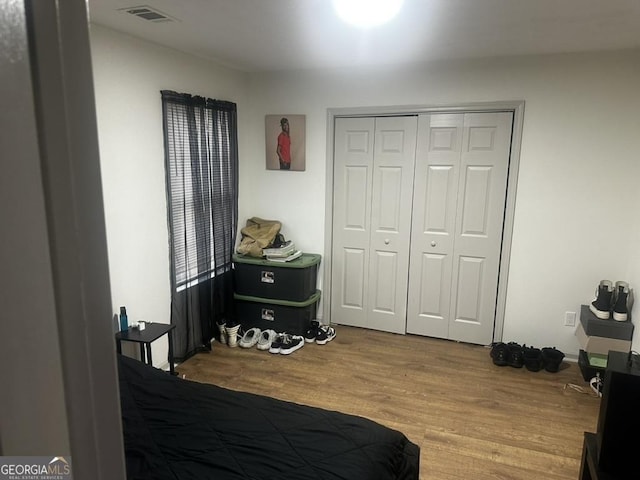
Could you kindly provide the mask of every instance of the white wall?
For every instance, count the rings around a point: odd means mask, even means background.
[[[170,282],[161,99],[160,91],[165,89],[236,102],[240,123],[247,103],[247,81],[245,75],[215,66],[209,62],[127,36],[99,26],[91,25],[91,39],[101,162],[112,296],[114,315],[122,304],[126,306],[130,321],[143,320],[164,323],[170,322]],[[165,337],[152,344],[154,365],[167,366],[167,342]],[[136,348],[129,348],[129,353],[135,353]]]
[[[120,305],[127,305],[132,320],[169,321],[169,276],[160,93],[165,88],[237,102],[239,111],[240,169],[240,228],[251,215],[282,220],[284,234],[307,252],[324,253],[325,196],[327,160],[327,110],[331,108],[412,105],[445,105],[512,100],[526,101],[511,261],[503,339],[538,346],[556,346],[569,355],[577,355],[579,347],[572,328],[563,326],[564,311],[579,311],[580,305],[589,302],[600,279],[640,281],[640,253],[635,248],[640,238],[640,223],[636,218],[640,200],[635,184],[640,175],[640,115],[640,95],[640,51],[437,63],[401,70],[365,70],[303,71],[244,75],[96,26],[91,28],[114,314]],[[306,114],[306,172],[266,171],[264,121],[266,114]],[[167,354],[154,352],[155,364],[165,360]],[[639,350],[640,337],[633,344]]]
[[[593,55],[566,55],[432,64],[405,70],[286,72],[251,76],[250,116],[243,125],[248,139],[257,139],[246,146],[241,182],[240,219],[254,215],[283,220],[287,234],[305,250],[324,253],[325,179],[327,164],[327,108],[402,105],[457,105],[467,103],[516,100],[526,101],[512,250],[503,339],[536,346],[554,346],[575,357],[579,349],[573,328],[563,326],[564,311],[580,311],[580,305],[590,302],[600,279],[640,281],[640,259],[636,250],[639,229],[637,215],[640,199],[636,184],[640,176],[640,115],[640,94],[640,51]],[[262,139],[264,114],[294,113],[307,115],[307,172],[266,171]]]

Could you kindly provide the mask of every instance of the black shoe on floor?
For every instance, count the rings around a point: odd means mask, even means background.
[[[522,346],[515,342],[509,342],[507,345],[509,353],[508,356],[508,364],[512,367],[517,368],[521,368],[524,366],[524,362],[523,351]]]
[[[317,335],[315,340],[316,344],[321,345],[325,345],[336,337],[336,332],[334,328],[326,325],[320,325],[317,331]]]
[[[554,373],[558,372],[560,366],[565,355],[564,353],[554,347],[546,347],[541,350],[542,361],[543,360],[544,369],[549,372]]]
[[[269,352],[270,353],[279,354],[281,350],[284,340],[285,333],[277,333],[268,350]]]
[[[312,320],[309,328],[306,332],[304,336],[304,339],[306,343],[312,343],[315,341],[318,334],[319,329],[320,325],[318,320]]]
[[[493,344],[490,354],[494,364],[498,366],[504,366],[508,365],[509,349],[506,343],[501,342],[497,342]]]
[[[541,349],[529,346],[523,345],[523,352],[524,364],[527,370],[535,372],[539,371],[543,368],[543,364],[542,355]]]
[[[286,334],[286,333],[282,336],[282,341],[279,353],[284,355],[288,355],[299,349],[303,347],[305,343],[303,336]]]

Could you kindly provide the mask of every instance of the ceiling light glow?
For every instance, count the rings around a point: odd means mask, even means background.
[[[333,0],[334,8],[341,19],[348,23],[359,27],[366,28],[381,25],[391,20],[401,9],[404,0]]]

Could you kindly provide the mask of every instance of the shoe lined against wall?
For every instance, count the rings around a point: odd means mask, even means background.
[[[336,332],[334,328],[326,325],[322,325],[318,327],[316,336],[315,340],[316,344],[321,345],[325,345],[336,337]]]
[[[535,372],[540,371],[543,367],[543,363],[541,349],[530,346],[523,345],[523,354],[524,364],[527,370]]]
[[[225,344],[227,344],[226,328],[226,324],[224,323],[218,323],[217,325],[219,332],[219,339],[220,343]]]
[[[509,342],[507,345],[508,351],[508,355],[507,362],[509,366],[516,368],[522,368],[524,365],[523,349],[521,345],[515,342]]]
[[[232,327],[225,327],[225,330],[227,338],[227,343],[229,347],[236,347],[238,343],[238,332],[240,328],[240,325],[236,325]]]
[[[320,327],[320,324],[318,320],[312,320],[309,328],[306,332],[304,336],[305,342],[308,343],[312,343],[315,341],[318,334],[318,331]]]
[[[261,335],[261,330],[255,327],[251,328],[244,333],[238,342],[239,346],[243,348],[251,348],[257,344],[259,339]]]
[[[288,355],[303,347],[305,343],[304,337],[299,335],[293,335],[285,333],[282,339],[279,353],[283,355]]]
[[[546,347],[541,349],[541,353],[543,362],[544,369],[548,372],[554,373],[558,372],[560,366],[565,356],[565,355],[562,351],[558,350],[554,347]]]
[[[520,368],[524,366],[530,371],[536,372],[543,369],[548,372],[553,373],[558,372],[565,356],[563,352],[553,347],[536,348],[534,347],[521,346],[515,342],[503,343],[505,342],[497,342],[492,344],[490,355],[495,365],[500,366],[505,366],[509,365],[516,368]]]
[[[506,343],[501,342],[497,342],[492,345],[490,353],[493,363],[498,366],[507,366],[508,364],[509,349]]]
[[[275,331],[271,329],[268,329],[261,332],[260,336],[257,343],[257,349],[262,351],[269,350],[271,346],[277,335]]]

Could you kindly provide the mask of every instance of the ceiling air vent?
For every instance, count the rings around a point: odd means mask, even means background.
[[[120,10],[129,14],[134,15],[142,19],[156,23],[174,21],[174,19],[167,15],[157,10],[145,5],[145,6],[128,7]]]

